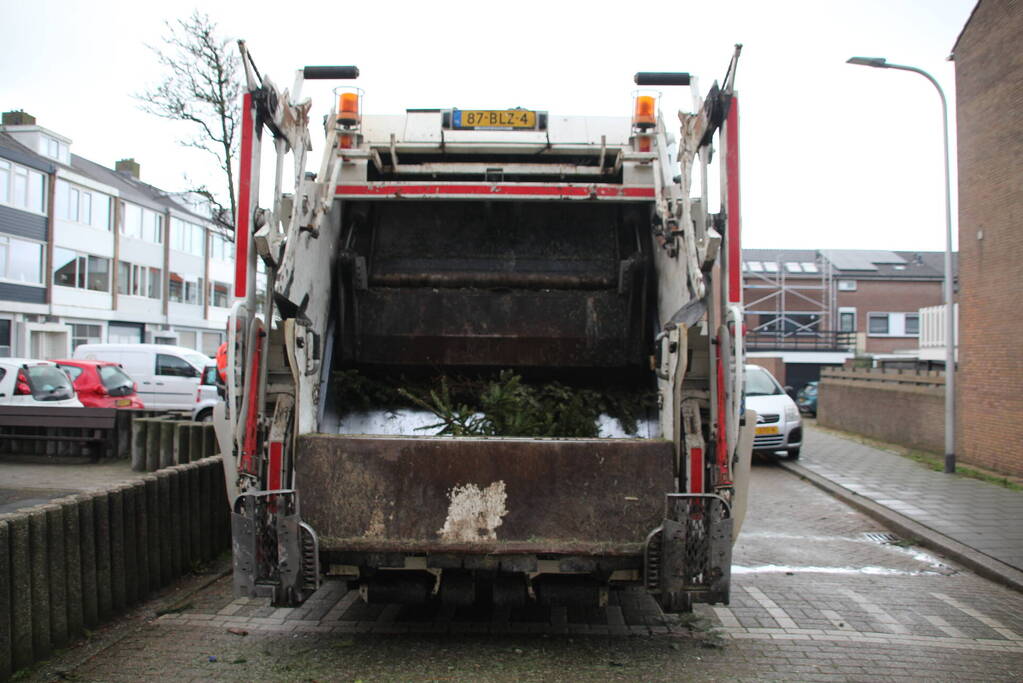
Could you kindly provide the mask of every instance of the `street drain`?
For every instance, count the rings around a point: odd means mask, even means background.
[[[890,533],[876,532],[867,532],[863,534],[867,540],[882,544],[895,544],[900,543],[900,539],[895,535]]]

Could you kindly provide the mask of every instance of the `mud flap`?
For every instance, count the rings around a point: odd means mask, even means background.
[[[724,499],[712,494],[667,494],[666,509],[664,522],[648,535],[644,556],[644,582],[648,591],[655,596],[665,612],[691,612],[693,602],[729,604],[730,595],[730,578],[732,535],[732,520],[730,507]]]
[[[289,489],[241,494],[237,499],[232,514],[234,574],[234,592],[237,597],[270,597],[275,606],[294,606],[300,604],[319,587],[320,579],[318,564],[318,540],[312,528],[300,521],[297,493]]]

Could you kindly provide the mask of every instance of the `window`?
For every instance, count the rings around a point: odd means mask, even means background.
[[[0,357],[9,357],[12,351],[11,334],[12,321],[10,319],[0,318]],[[2,379],[3,375],[0,375],[0,379]]]
[[[71,323],[72,333],[72,352],[81,344],[102,342],[102,326],[98,324],[87,324]]]
[[[778,264],[779,263],[775,262],[763,261],[764,270],[768,272],[778,272]]]
[[[148,297],[154,299],[161,299],[163,286],[162,275],[162,269],[150,267],[149,269],[148,288]]]
[[[0,235],[0,278],[26,284],[43,284],[44,266],[43,262],[44,254],[43,244]]]
[[[43,150],[43,154],[64,163],[69,163],[69,148],[67,144],[49,136],[45,136],[42,142]]]
[[[230,303],[229,298],[229,283],[210,281],[211,290],[209,298],[212,306],[223,308],[229,307]]]
[[[801,265],[804,272],[809,273],[815,273],[819,272],[817,265],[813,262],[801,262]]]
[[[203,283],[203,278],[197,278],[195,279],[187,279],[185,282],[185,302],[191,304],[203,305],[202,291]]]
[[[64,286],[103,292],[110,292],[110,260],[106,258],[81,254],[64,248],[54,248],[54,284]]]
[[[838,291],[857,291],[857,283],[855,280],[843,279],[839,279],[838,282]]]
[[[47,176],[39,172],[4,160],[0,162],[0,202],[35,212],[45,214],[47,194],[46,189]]]
[[[184,302],[184,280],[182,276],[175,272],[169,272],[169,290],[168,301],[182,303]]]
[[[856,332],[856,309],[839,309],[839,332]]]
[[[56,186],[56,196],[55,209],[57,217],[68,221],[81,223],[105,230],[110,230],[110,205],[113,198],[100,193],[96,193],[74,186],[63,180],[58,180]]]
[[[83,368],[74,365],[70,365],[58,364],[58,367],[64,371],[68,375],[72,382],[78,379],[78,378],[83,372]]]
[[[205,252],[205,231],[202,227],[177,218],[171,218],[170,226],[171,234],[171,248],[180,251],[202,257]]]
[[[140,206],[122,201],[122,208],[123,220],[121,228],[121,232],[126,236],[138,239],[142,239],[143,231],[143,210]]]
[[[132,272],[133,266],[127,262],[119,261],[118,264],[118,283],[117,288],[118,294],[128,295],[131,291],[132,277]]]
[[[234,256],[233,247],[233,243],[223,236],[218,234],[211,234],[210,241],[210,258],[215,260],[224,261],[228,261],[232,260]]]
[[[152,243],[162,244],[163,240],[163,216],[157,212],[146,209],[143,212],[142,239]]]
[[[763,266],[762,262],[758,261],[748,261],[747,265],[750,271],[755,272],[763,272]]]
[[[874,336],[914,337],[919,335],[919,315],[915,313],[869,313],[869,335]]]
[[[156,369],[156,373],[160,375],[180,377],[195,377],[199,374],[191,365],[181,358],[164,354],[157,354]]]
[[[800,264],[796,262],[785,262],[785,267],[788,272],[795,273],[801,273],[803,272],[802,268]]]

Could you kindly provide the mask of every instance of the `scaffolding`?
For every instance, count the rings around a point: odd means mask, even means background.
[[[836,290],[833,264],[818,252],[814,252],[811,261],[807,252],[791,252],[767,250],[753,250],[744,259],[745,291],[745,305],[747,316],[758,315],[757,324],[747,326],[747,345],[750,350],[845,350],[850,344],[849,333],[839,332],[835,310]]]

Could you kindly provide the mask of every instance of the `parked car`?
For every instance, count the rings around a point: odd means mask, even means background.
[[[746,365],[746,406],[756,411],[758,415],[753,447],[755,453],[776,453],[784,450],[792,459],[799,458],[802,442],[802,419],[796,404],[769,371],[757,365]]]
[[[144,405],[138,396],[136,383],[116,363],[109,361],[72,359],[54,361],[71,379],[79,399],[84,407],[144,409]]]
[[[811,381],[797,393],[796,403],[801,413],[816,417],[817,412],[818,394],[818,381]]]
[[[71,380],[55,363],[49,361],[19,358],[0,358],[0,404],[11,405],[35,405],[49,407],[83,407],[78,399]]]
[[[136,344],[84,344],[77,347],[73,355],[75,359],[102,360],[119,364],[137,383],[139,397],[149,410],[179,410],[191,412],[194,419],[201,419],[204,410],[211,410],[217,401],[216,392],[200,391],[200,381],[205,368],[214,364],[213,359],[187,347],[168,345],[134,343]]]

